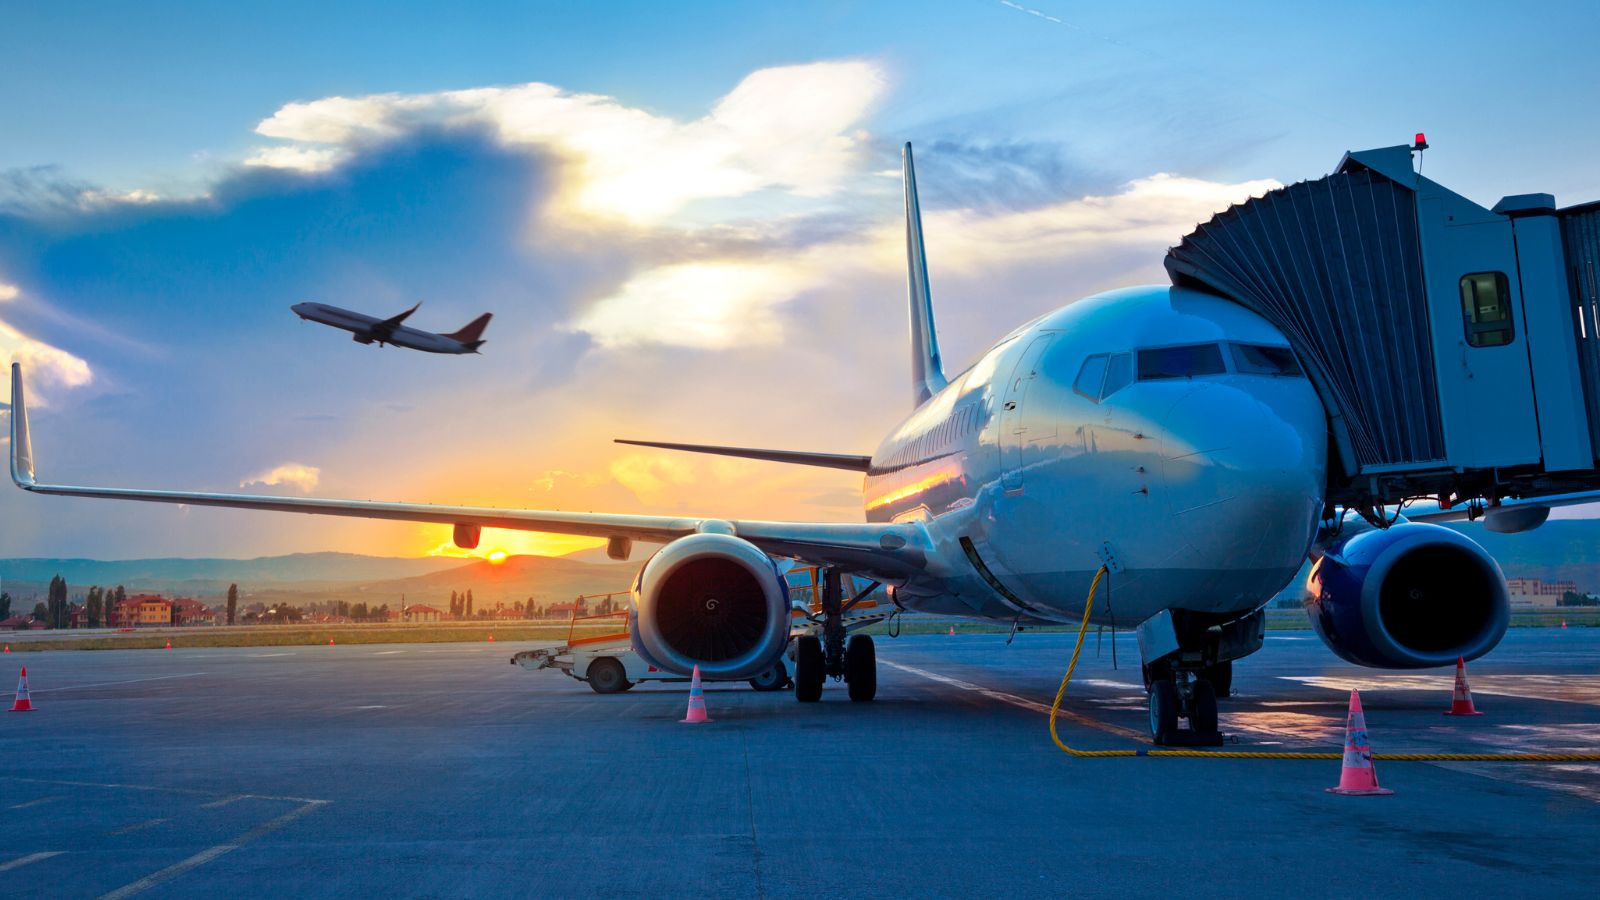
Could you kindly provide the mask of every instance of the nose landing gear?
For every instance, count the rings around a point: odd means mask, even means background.
[[[796,699],[803,703],[820,701],[824,682],[828,677],[843,678],[847,683],[851,701],[864,702],[873,700],[877,690],[875,646],[871,636],[860,634],[850,636],[847,645],[843,616],[846,607],[843,601],[843,574],[829,568],[823,574],[821,609],[823,616],[821,636],[807,635],[796,638],[794,687]],[[858,601],[868,592],[862,591],[850,604]]]
[[[1179,670],[1172,670],[1169,676],[1150,684],[1149,703],[1150,727],[1153,740],[1158,745],[1179,747],[1220,746],[1223,742],[1218,726],[1218,710],[1216,693],[1210,682]],[[1179,719],[1187,720],[1187,727],[1180,727]]]

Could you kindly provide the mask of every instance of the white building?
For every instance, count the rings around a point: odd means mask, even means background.
[[[1569,592],[1578,593],[1577,585],[1572,581],[1545,582],[1535,578],[1507,578],[1510,605],[1514,608],[1555,608],[1564,594]]]

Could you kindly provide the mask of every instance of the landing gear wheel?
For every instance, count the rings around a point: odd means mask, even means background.
[[[1177,730],[1179,700],[1175,683],[1169,680],[1155,682],[1151,687],[1149,699],[1150,729],[1154,742],[1159,745],[1164,745]]]
[[[1170,681],[1172,677],[1172,668],[1166,661],[1159,661],[1155,663],[1141,665],[1145,691],[1151,693],[1154,685],[1163,681]]]
[[[815,702],[820,700],[825,676],[825,661],[820,639],[815,636],[803,636],[796,639],[796,663],[794,681],[794,688],[796,699],[801,702]]]
[[[750,687],[759,692],[767,692],[778,691],[788,687],[790,683],[787,669],[781,660],[774,662],[772,667],[749,680]]]
[[[876,671],[875,648],[873,639],[870,635],[858,634],[850,638],[845,657],[845,677],[848,684],[848,694],[852,701],[862,702],[874,700],[876,691]]]
[[[1224,699],[1230,696],[1233,677],[1233,661],[1223,661],[1202,670],[1198,673],[1199,677],[1209,682],[1214,690],[1216,698]]]
[[[1211,683],[1202,679],[1197,679],[1191,685],[1190,712],[1190,730],[1199,738],[1205,738],[1218,732],[1218,711],[1216,694]]]
[[[589,684],[595,692],[603,694],[620,693],[632,687],[632,683],[628,681],[625,670],[621,662],[613,658],[603,657],[592,661],[586,673]]]

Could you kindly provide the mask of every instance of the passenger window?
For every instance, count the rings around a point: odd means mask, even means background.
[[[1469,344],[1474,347],[1489,347],[1509,345],[1514,337],[1514,328],[1510,310],[1510,297],[1507,276],[1501,272],[1485,272],[1465,275],[1459,280],[1463,306],[1465,333]]]
[[[1094,402],[1098,402],[1101,388],[1106,369],[1107,357],[1103,354],[1099,354],[1090,357],[1084,362],[1074,383],[1074,390]]]
[[[1142,381],[1178,378],[1190,378],[1198,376],[1222,374],[1226,371],[1220,347],[1214,343],[1142,350],[1138,351],[1138,379]]]
[[[1101,394],[1101,400],[1107,398],[1133,381],[1132,353],[1118,353],[1110,357]]]
[[[1232,344],[1231,348],[1235,371],[1242,374],[1256,374],[1278,376],[1298,376],[1302,374],[1294,355],[1289,348],[1263,345]]]

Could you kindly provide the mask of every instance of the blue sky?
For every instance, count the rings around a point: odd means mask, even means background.
[[[439,12],[384,4],[276,3],[267,11],[212,4],[8,4],[0,43],[0,352],[27,359],[35,374],[41,475],[66,480],[533,506],[843,519],[859,516],[849,476],[623,452],[608,439],[625,435],[865,452],[903,410],[903,278],[895,256],[898,143],[916,141],[936,300],[948,356],[963,363],[1015,323],[1095,289],[1161,280],[1161,253],[1199,219],[1275,184],[1324,174],[1345,150],[1399,143],[1428,132],[1427,174],[1487,205],[1503,194],[1550,190],[1565,204],[1600,198],[1594,4],[1347,4],[1338,6],[972,2],[933,4],[465,4]],[[308,548],[420,554],[446,539],[440,528],[41,499],[0,493],[2,555],[253,555]],[[306,298],[387,313],[424,300],[416,324],[451,331],[485,309],[496,312],[483,358],[442,360],[362,347],[294,319],[286,307]],[[561,549],[511,535],[508,549]]]

